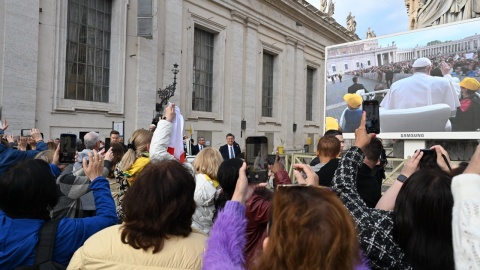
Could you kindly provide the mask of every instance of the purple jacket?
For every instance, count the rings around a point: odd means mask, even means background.
[[[245,214],[246,207],[240,203],[235,201],[228,201],[223,209],[219,214],[210,232],[210,237],[207,241],[207,247],[204,256],[202,269],[209,270],[221,269],[224,270],[241,270],[245,269],[245,259],[243,253],[243,249],[246,243],[245,231],[246,231],[247,220]],[[355,267],[355,270],[368,270],[370,269],[364,257],[362,255],[362,265]]]
[[[237,269],[244,269],[245,259],[243,254],[243,250],[246,243],[246,230],[247,220],[245,216],[246,206],[240,203],[235,201],[227,201],[225,206],[218,216],[210,232],[210,237],[207,241],[207,247],[205,251],[203,262],[203,269],[209,270],[214,269],[224,270]]]

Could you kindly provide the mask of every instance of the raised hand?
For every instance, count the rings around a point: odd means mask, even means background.
[[[370,143],[371,138],[375,136],[375,134],[368,134],[365,127],[366,123],[366,114],[365,110],[362,114],[360,125],[355,131],[355,146],[356,146],[362,149],[367,145]]]
[[[170,103],[165,109],[164,116],[167,121],[172,122],[175,117],[175,105],[174,103]]]
[[[27,146],[27,137],[20,137],[20,139],[18,143],[18,149],[24,151],[26,150]]]
[[[113,149],[114,148],[110,147],[107,152],[103,154],[104,158],[104,160],[112,161],[114,157],[113,150]]]
[[[452,165],[451,167],[451,162],[448,153],[442,146],[438,145],[434,145],[429,149],[437,151],[436,152],[437,160],[437,164],[442,170],[446,172],[450,172]],[[445,156],[446,160],[442,157]]]
[[[103,157],[95,150],[92,151],[94,152],[89,152],[88,155],[89,158],[87,163],[87,159],[83,159],[83,168],[86,176],[92,181],[103,173],[104,161]]]
[[[401,174],[405,175],[407,178],[411,176],[412,174],[418,170],[419,170],[419,167],[420,161],[423,156],[423,152],[418,150],[413,154],[413,155],[404,165],[401,171]]]
[[[30,132],[31,137],[36,141],[34,142],[42,141],[43,139],[41,134],[39,130],[35,128],[33,128]]]
[[[294,164],[294,171],[295,177],[298,183],[301,184],[316,186],[319,186],[319,180],[318,176],[308,164]],[[302,171],[306,174],[306,178],[304,178],[301,172]]]
[[[7,122],[6,117],[3,122],[2,130],[5,131],[9,126]]]

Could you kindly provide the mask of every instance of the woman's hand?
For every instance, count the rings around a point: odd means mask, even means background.
[[[419,170],[419,167],[420,161],[423,156],[423,152],[419,150],[417,150],[413,155],[403,166],[402,171],[401,169],[401,174],[405,175],[407,178],[411,176],[414,173]]]
[[[3,122],[2,129],[4,132],[7,128],[8,129],[9,126],[7,122],[6,117]]]
[[[63,171],[67,166],[67,164],[64,164],[60,163],[60,144],[58,144],[53,156],[52,164],[56,165],[59,169]]]
[[[377,136],[374,134],[368,134],[365,127],[366,123],[366,112],[364,111],[363,110],[360,125],[355,131],[355,146],[356,146],[362,149],[367,145],[369,144],[372,137]]]
[[[27,143],[27,137],[20,137],[20,139],[18,143],[18,149],[24,151],[26,151]]]
[[[33,129],[31,129],[30,132],[31,137],[36,141],[34,142],[38,142],[43,140],[42,136],[39,130],[35,128]]]
[[[164,116],[167,121],[172,122],[173,122],[174,119],[176,114],[175,113],[175,105],[174,103],[170,103],[165,109],[165,111]]]
[[[430,149],[436,151],[437,161],[436,159],[437,164],[442,170],[446,172],[450,172],[451,168],[451,162],[448,153],[442,146],[438,145],[435,145],[430,148]],[[442,155],[446,156],[446,160],[444,159]]]
[[[295,177],[298,183],[301,184],[309,185],[314,186],[319,186],[319,180],[318,176],[308,164],[294,164],[294,171]],[[305,179],[301,173],[302,170],[306,175]]]
[[[99,176],[102,176],[103,173],[104,161],[103,157],[95,150],[93,150],[93,153],[89,151],[88,155],[89,159],[87,164],[87,159],[83,159],[83,168],[86,176],[92,181]]]
[[[271,166],[271,170],[274,174],[276,173],[284,170],[284,166],[280,161],[280,157],[277,155],[276,155],[274,164]]]
[[[114,148],[110,147],[107,152],[102,156],[104,156],[104,160],[112,161],[114,157],[113,150],[113,149]]]
[[[241,202],[239,203],[245,204],[247,200],[251,197],[253,193],[255,188],[259,186],[266,186],[266,183],[257,184],[257,183],[253,184],[249,184],[248,181],[246,174],[246,163],[244,162],[242,166],[239,170],[239,177],[237,181],[234,193],[231,200],[234,201]]]

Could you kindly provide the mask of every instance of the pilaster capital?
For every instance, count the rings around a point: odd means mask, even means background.
[[[238,22],[242,24],[245,24],[245,20],[247,19],[247,16],[246,16],[242,13],[236,10],[232,10],[231,13],[232,20]]]

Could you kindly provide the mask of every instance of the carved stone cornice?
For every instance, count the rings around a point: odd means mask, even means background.
[[[259,25],[260,25],[260,22],[256,20],[251,17],[249,17],[246,19],[247,27],[248,27],[254,30],[257,30]]]
[[[238,22],[244,25],[247,18],[247,16],[240,12],[236,10],[232,10],[231,13],[232,20]]]
[[[297,41],[297,48],[300,50],[304,50],[305,45],[306,44],[300,41]]]
[[[297,40],[289,36],[286,36],[286,41],[287,45],[295,46],[297,42]]]

